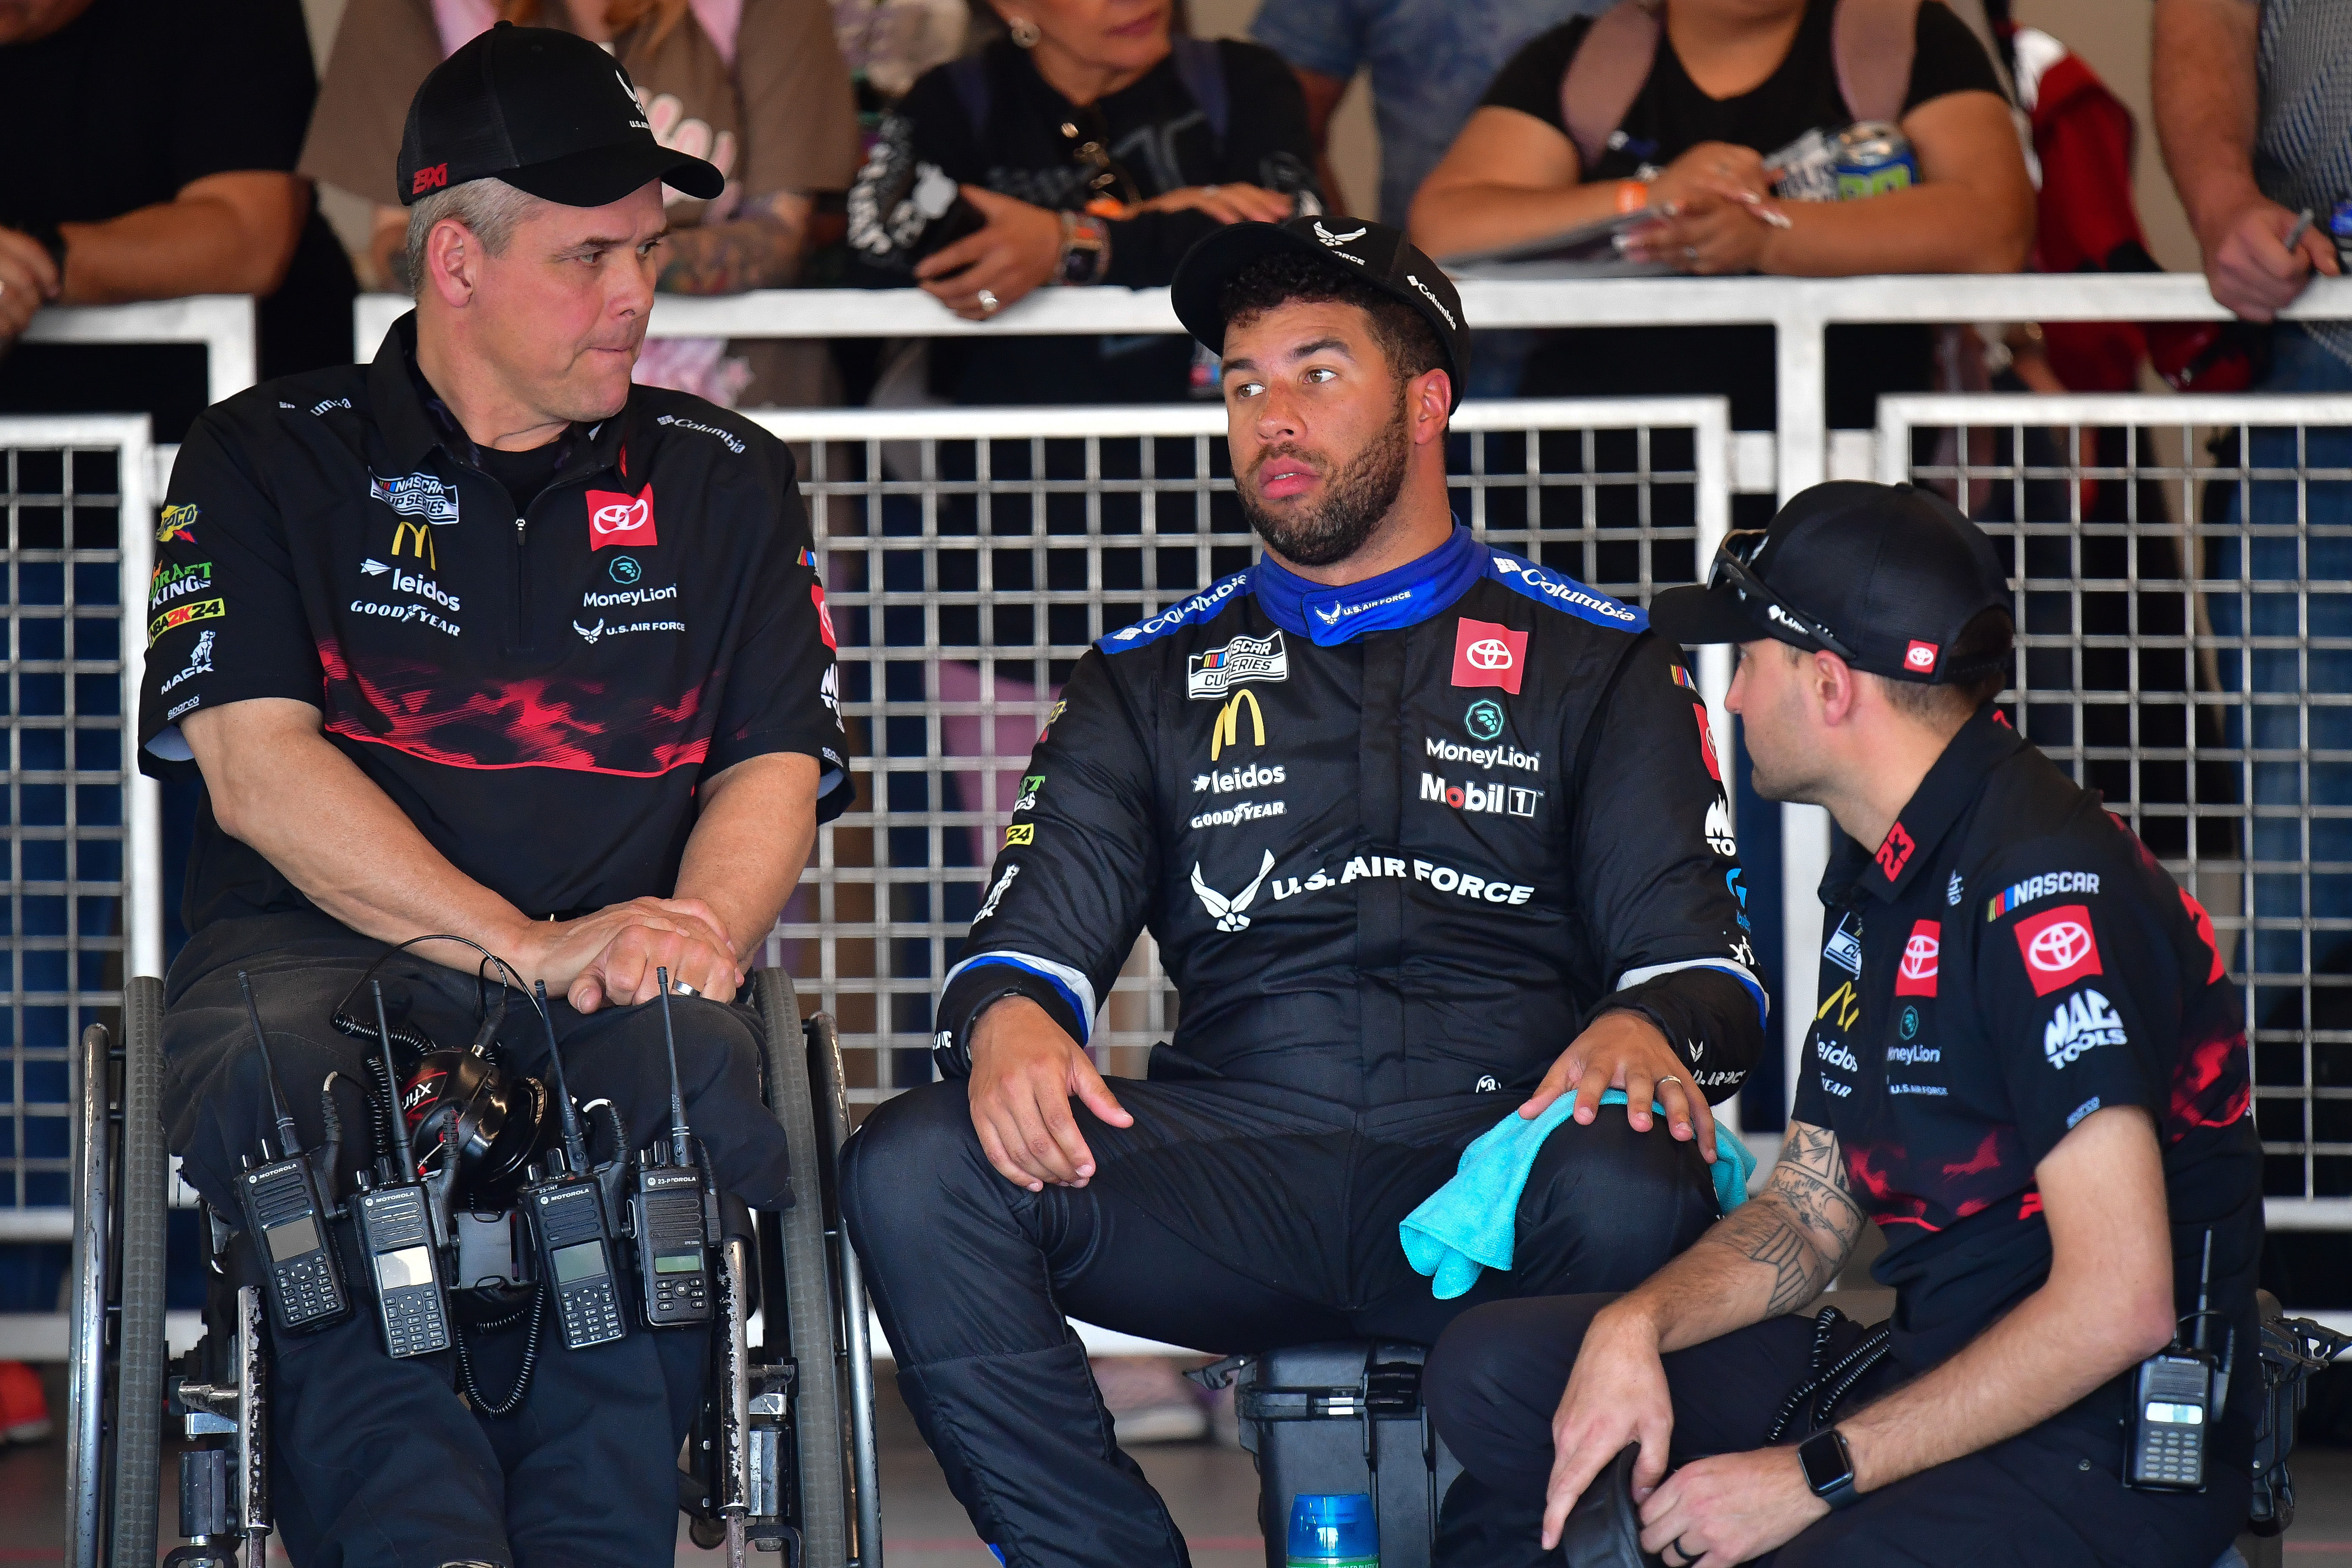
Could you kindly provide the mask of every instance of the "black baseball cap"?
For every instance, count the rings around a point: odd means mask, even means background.
[[[1964,626],[1988,608],[2014,613],[2006,574],[1990,538],[1948,500],[1908,485],[1831,480],[1791,497],[1765,529],[1734,531],[1717,551],[1706,584],[1672,588],[1654,596],[1650,621],[1662,634],[1688,646],[1774,638],[1805,649],[1835,652],[1854,668],[1888,678],[1934,684],[1973,681],[2001,667],[2002,658],[1952,658],[1951,650]]]
[[[1258,260],[1285,253],[1320,258],[1337,272],[1354,277],[1413,308],[1433,328],[1451,379],[1453,406],[1460,404],[1469,356],[1469,336],[1458,291],[1441,268],[1398,229],[1362,220],[1300,216],[1278,224],[1246,222],[1229,225],[1196,243],[1181,261],[1171,283],[1171,303],[1182,325],[1213,352],[1222,355],[1225,325],[1221,300],[1227,281]]]
[[[562,29],[517,26],[502,21],[458,48],[427,75],[411,101],[395,170],[404,205],[446,187],[493,176],[537,196],[568,206],[593,207],[605,205],[657,179],[693,197],[708,200],[721,195],[725,177],[708,162],[660,147],[653,135],[632,81],[598,45]]]

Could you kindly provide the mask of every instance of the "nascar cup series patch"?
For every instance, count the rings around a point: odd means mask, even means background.
[[[1239,635],[1222,647],[1187,657],[1187,695],[1192,700],[1214,700],[1223,698],[1231,687],[1250,681],[1278,682],[1288,679],[1287,658],[1281,630],[1276,629],[1264,638]]]

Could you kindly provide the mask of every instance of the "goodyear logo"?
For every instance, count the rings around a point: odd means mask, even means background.
[[[182,626],[203,620],[226,618],[226,607],[224,599],[215,597],[176,606],[152,619],[148,627],[148,646],[152,648],[163,635]]]

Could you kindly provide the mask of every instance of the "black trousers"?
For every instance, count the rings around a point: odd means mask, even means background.
[[[1542,1149],[1520,1202],[1514,1269],[1485,1274],[1468,1296],[1439,1302],[1402,1257],[1397,1224],[1454,1173],[1462,1148],[1517,1106],[1507,1096],[1475,1096],[1359,1112],[1298,1093],[1240,1082],[1112,1082],[1136,1125],[1112,1129],[1073,1103],[1099,1172],[1087,1187],[1028,1193],[998,1175],[982,1156],[961,1080],[919,1088],[881,1105],[845,1147],[842,1188],[845,1217],[896,1357],[900,1390],[976,1529],[1020,1568],[1147,1568],[1187,1563],[1182,1537],[1133,1462],[1120,1452],[1066,1314],[1103,1326],[1216,1353],[1363,1336],[1430,1342],[1464,1308],[1523,1293],[1629,1288],[1692,1241],[1717,1215],[1712,1184],[1697,1151],[1659,1131],[1636,1134],[1612,1107],[1591,1127],[1563,1126]]]
[[[273,1510],[289,1556],[305,1568],[432,1568],[459,1559],[524,1568],[634,1568],[671,1560],[677,1527],[676,1458],[700,1396],[709,1356],[707,1331],[633,1331],[620,1342],[566,1352],[549,1315],[528,1393],[515,1413],[499,1420],[471,1412],[457,1394],[453,1353],[394,1361],[387,1356],[345,1227],[345,1276],[360,1310],[332,1330],[275,1338],[271,1393]],[[228,1220],[237,1220],[232,1173],[269,1125],[268,1100],[236,980],[248,973],[278,1074],[306,1146],[320,1143],[320,1086],[330,1070],[364,1079],[367,1047],[333,1030],[330,1015],[384,946],[317,916],[228,921],[199,932],[168,978],[163,1037],[167,1136],[189,1182]],[[709,1148],[719,1184],[755,1206],[778,1206],[789,1191],[783,1137],[760,1099],[761,1025],[754,1010],[694,997],[672,1001],[688,1119]],[[574,1100],[612,1099],[638,1147],[667,1125],[667,1076],[657,1007],[614,1008],[582,1016],[556,998],[551,1008]],[[404,954],[381,971],[388,1011],[445,1046],[468,1044],[478,1021],[474,977]],[[494,1402],[515,1384],[528,1334],[521,1326],[472,1342],[478,1385]],[[510,1070],[547,1079],[546,1045],[535,1011],[517,997],[499,1038]],[[343,1190],[369,1148],[354,1093],[339,1100],[344,1125]]]
[[[1778,1568],[2212,1568],[2246,1519],[2250,1485],[2241,1468],[2211,1465],[2203,1495],[2144,1494],[2121,1485],[2124,1441],[2116,1427],[2069,1412],[2003,1442],[1867,1494],[1853,1506],[1825,1517],[1759,1562]],[[1544,1495],[1554,1453],[1549,1426],[1591,1318],[1612,1297],[1582,1295],[1495,1303],[1464,1316],[1446,1331],[1426,1365],[1424,1390],[1438,1433],[1466,1469],[1444,1502],[1438,1561],[1459,1567],[1516,1568],[1559,1561],[1538,1544]],[[1811,1319],[1781,1316],[1663,1358],[1675,1412],[1670,1462],[1759,1448],[1785,1398],[1807,1375],[1814,1331]],[[1898,1384],[1903,1375],[1884,1360],[1850,1394],[1838,1414],[1849,1414]],[[1848,1322],[1832,1342],[1832,1356],[1850,1349],[1864,1331]],[[1785,1441],[1801,1440],[1811,1430],[1792,1428]]]

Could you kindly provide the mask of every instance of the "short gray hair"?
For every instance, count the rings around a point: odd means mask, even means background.
[[[427,240],[434,227],[444,219],[453,219],[466,227],[492,257],[502,254],[519,225],[543,203],[541,199],[499,179],[484,177],[454,185],[420,199],[409,210],[404,248],[401,260],[405,276],[400,280],[413,298],[421,292],[425,274],[425,255]]]

